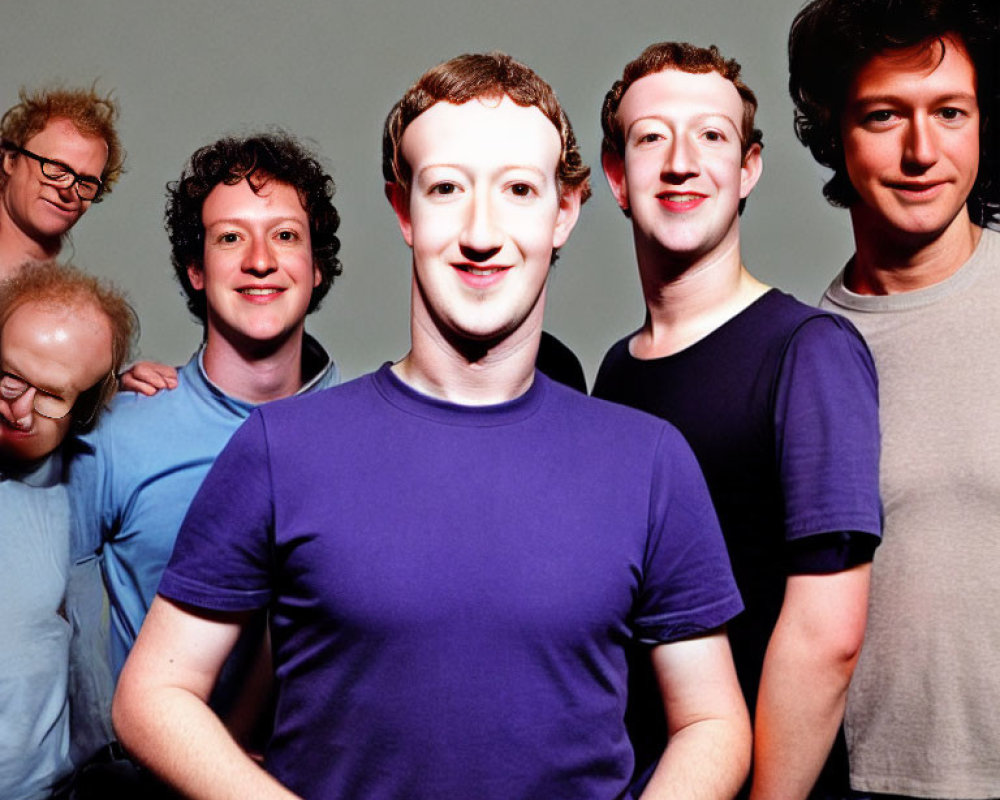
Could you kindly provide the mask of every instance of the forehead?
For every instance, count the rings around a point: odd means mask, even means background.
[[[885,51],[874,56],[857,71],[848,90],[848,103],[884,98],[889,99],[918,100],[924,97],[958,95],[976,96],[977,84],[975,66],[960,37],[949,35],[931,38],[911,47]]]
[[[641,77],[626,90],[619,107],[618,116],[625,131],[638,119],[651,118],[670,119],[684,117],[716,115],[728,119],[739,131],[743,113],[743,103],[734,84],[717,72],[693,73],[675,69],[667,69]]]
[[[107,161],[108,151],[107,143],[101,137],[83,135],[70,120],[63,118],[54,118],[49,120],[45,127],[26,141],[24,147],[41,156],[67,164],[79,172],[94,175],[100,175]]]
[[[106,318],[87,302],[55,307],[45,303],[28,301],[14,309],[0,330],[0,357],[5,369],[10,369],[44,388],[84,390],[99,380],[111,369],[112,349],[110,325]]]
[[[221,183],[215,186],[207,196],[202,207],[202,220],[206,229],[221,222],[247,221],[278,219],[295,219],[308,225],[308,216],[297,191],[292,185],[271,178],[257,186],[256,193],[245,178],[234,184]]]
[[[404,132],[401,143],[403,155],[415,175],[422,169],[435,165],[451,165],[466,168],[490,168],[496,166],[529,166],[554,177],[561,149],[559,133],[551,121],[535,106],[520,106],[505,95],[500,99],[478,98],[459,105],[444,101],[436,103],[413,120]]]

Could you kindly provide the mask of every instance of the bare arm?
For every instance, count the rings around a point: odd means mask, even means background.
[[[177,370],[173,367],[156,362],[146,361],[141,361],[132,365],[119,376],[120,385],[123,390],[132,391],[148,395],[154,395],[159,390],[177,388]]]
[[[738,684],[727,637],[723,631],[658,646],[652,651],[653,664],[663,699],[668,731],[668,744],[649,783],[641,796],[642,800],[654,800],[668,797],[672,800],[721,800],[734,797],[745,780],[749,769],[751,745],[750,723],[744,699]]]
[[[120,677],[112,709],[113,725],[127,751],[192,800],[292,800],[296,797],[258,766],[239,747],[206,703],[223,663],[237,639],[244,616],[236,614],[199,615],[157,595]]]
[[[827,758],[844,713],[847,688],[860,652],[866,622],[870,563],[839,572],[821,575],[795,575],[788,577],[783,605],[765,657],[755,720],[755,761],[751,800],[801,800],[809,794]]]

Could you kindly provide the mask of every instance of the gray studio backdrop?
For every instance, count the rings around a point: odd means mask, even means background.
[[[344,273],[307,328],[330,349],[348,379],[401,356],[408,347],[409,258],[382,190],[379,137],[386,112],[412,81],[433,64],[462,52],[502,49],[530,65],[554,86],[574,125],[585,160],[592,166],[594,191],[551,279],[546,327],[578,352],[590,382],[609,343],[641,324],[642,308],[629,226],[615,206],[601,174],[599,108],[605,92],[627,62],[652,41],[675,39],[716,45],[743,64],[745,77],[760,99],[758,124],[764,131],[764,174],[743,215],[744,261],[762,279],[813,303],[852,249],[847,213],[827,206],[820,193],[823,174],[793,135],[785,50],[788,26],[803,0],[491,0],[172,0],[1,0],[0,5],[0,109],[14,104],[19,86],[62,80],[115,90],[122,108],[120,130],[127,153],[127,172],[107,200],[82,218],[64,255],[82,267],[115,280],[130,296],[142,320],[141,356],[181,364],[200,341],[200,327],[190,320],[173,277],[162,220],[165,182],[177,178],[187,155],[222,134],[278,124],[313,144],[336,179]]]

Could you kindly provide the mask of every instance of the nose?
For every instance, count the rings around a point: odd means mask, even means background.
[[[939,158],[937,141],[932,128],[932,121],[925,116],[918,114],[913,117],[907,128],[903,154],[904,167],[922,171],[933,165]]]
[[[26,391],[17,398],[7,403],[10,413],[8,420],[16,427],[23,430],[28,430],[31,426],[33,419],[34,410],[33,406],[36,390],[34,387],[29,387]],[[9,416],[5,413],[5,417]]]
[[[492,203],[489,197],[473,191],[459,241],[463,257],[475,262],[486,262],[499,252],[503,244],[501,232],[496,224]]]
[[[665,180],[672,182],[680,182],[699,173],[698,159],[695,145],[688,136],[680,135],[672,138],[668,143],[665,149],[664,161],[662,169],[662,175]]]
[[[255,236],[251,236],[250,243],[243,265],[243,271],[258,276],[264,276],[277,270],[276,260],[269,242],[266,236]]]

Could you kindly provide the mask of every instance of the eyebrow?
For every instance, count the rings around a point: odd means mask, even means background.
[[[547,171],[536,166],[524,164],[507,164],[499,167],[496,171],[498,173],[504,173],[517,170],[524,170],[535,174],[543,179],[547,179],[548,175]],[[427,172],[434,169],[452,169],[464,173],[468,171],[468,166],[459,164],[442,162],[430,164],[423,167],[415,173],[415,178],[420,178]]]
[[[694,115],[690,120],[696,123],[703,122],[712,119],[720,119],[729,123],[737,134],[741,135],[741,125],[724,112],[718,111],[712,111]],[[628,127],[627,132],[630,132],[635,125],[643,121],[654,120],[664,122],[668,122],[667,118],[661,114],[654,113],[644,115],[632,121]]]
[[[848,106],[856,106],[876,104],[883,104],[890,105],[902,102],[909,102],[905,95],[883,94],[873,94],[869,95],[863,95],[853,100]],[[965,92],[952,92],[939,95],[933,98],[929,104],[934,106],[951,102],[964,101],[975,104],[979,102],[976,94]]]
[[[247,218],[235,217],[227,217],[221,219],[215,220],[207,224],[203,223],[205,230],[221,225],[228,225],[247,226],[249,221]],[[273,216],[264,220],[269,227],[282,224],[292,223],[306,227],[310,226],[308,218],[304,222],[294,217],[280,216]]]

